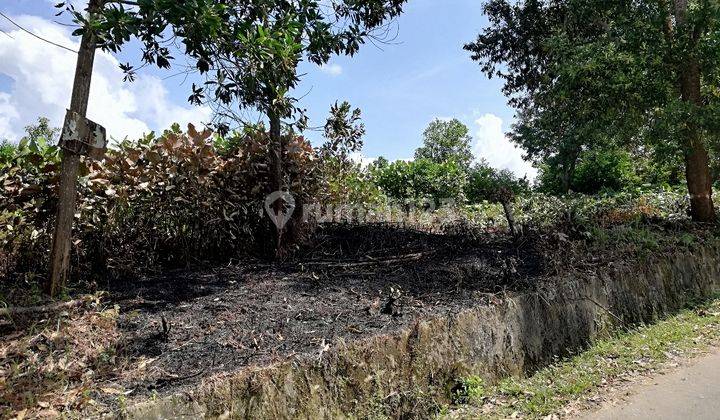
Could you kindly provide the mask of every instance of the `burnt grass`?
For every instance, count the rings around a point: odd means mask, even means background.
[[[294,355],[318,355],[326,345],[340,337],[348,341],[400,329],[419,317],[458,311],[489,301],[497,293],[532,289],[546,273],[541,238],[530,235],[518,240],[500,234],[474,239],[467,235],[441,235],[391,227],[389,226],[322,226],[313,243],[298,252],[294,259],[279,263],[248,260],[220,268],[172,272],[116,286],[111,292],[112,302],[120,306],[119,327],[124,337],[119,351],[131,360],[150,359],[151,374],[122,383],[136,395],[156,393],[161,395],[188,389],[213,373],[233,371],[249,365],[259,365],[283,360]]]

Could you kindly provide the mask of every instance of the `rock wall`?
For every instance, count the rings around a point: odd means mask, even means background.
[[[175,396],[131,406],[125,414],[131,418],[194,418],[311,419],[385,416],[411,418],[428,416],[437,405],[448,401],[449,391],[457,379],[471,374],[478,375],[491,382],[509,375],[521,375],[549,364],[555,357],[569,354],[586,347],[591,340],[610,330],[643,322],[650,322],[681,309],[694,300],[710,297],[720,291],[720,248],[708,245],[699,249],[628,266],[599,267],[597,273],[591,276],[560,278],[543,286],[540,291],[506,298],[499,305],[479,306],[456,314],[420,320],[400,332],[349,343],[339,341],[321,358],[300,358],[266,367],[253,367],[209,379],[191,395]]]

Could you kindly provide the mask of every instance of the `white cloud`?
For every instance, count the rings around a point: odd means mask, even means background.
[[[362,152],[354,152],[349,155],[349,156],[352,161],[356,163],[361,165],[362,168],[366,168],[377,160],[377,157],[369,157],[365,156]]]
[[[15,109],[10,103],[10,95],[0,91],[0,140],[11,140],[7,135],[3,136],[1,133],[8,133],[12,132],[11,125],[11,120],[19,118],[19,115]]]
[[[327,63],[320,66],[320,70],[323,72],[332,76],[338,76],[343,73],[343,69],[340,65]]]
[[[508,169],[514,172],[519,177],[527,176],[530,180],[535,178],[537,174],[537,169],[533,167],[531,163],[526,161],[522,158],[522,151],[507,138],[502,128],[503,120],[497,116],[489,113],[483,115],[475,120],[477,126],[477,130],[475,134],[475,143],[473,147],[473,152],[478,159],[483,158],[493,167],[501,169]]]
[[[0,72],[13,80],[9,93],[0,93],[0,138],[17,139],[22,135],[23,127],[34,122],[40,116],[47,116],[56,127],[61,125],[70,100],[76,58],[75,54],[43,42],[25,33],[6,26],[1,27],[13,37],[0,36]],[[135,138],[152,130],[162,130],[174,122],[184,125],[190,122],[199,124],[210,119],[211,113],[210,108],[171,103],[168,92],[161,80],[156,77],[140,74],[135,83],[122,82],[123,73],[118,67],[118,62],[112,55],[99,51],[96,55],[87,117],[106,127],[109,136],[121,139],[125,137]],[[78,49],[78,43],[73,40],[67,30],[40,17],[23,15],[14,17],[17,22],[38,35],[74,49]]]

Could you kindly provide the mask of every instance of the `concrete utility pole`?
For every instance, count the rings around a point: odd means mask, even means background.
[[[80,160],[80,154],[70,148],[63,148],[62,157],[57,215],[51,251],[50,270],[50,276],[44,285],[45,292],[52,297],[56,296],[66,282],[69,269],[72,228],[76,204],[77,182]],[[87,112],[96,46],[95,36],[87,30],[82,37],[78,55],[71,101],[69,110],[84,118]],[[90,0],[88,10],[91,16],[98,11],[102,4],[102,0]]]

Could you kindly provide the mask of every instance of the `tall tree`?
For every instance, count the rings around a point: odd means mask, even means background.
[[[328,62],[333,54],[354,55],[367,39],[382,37],[383,29],[389,20],[399,15],[406,0],[339,0],[328,3],[320,0],[245,0],[228,2],[225,21],[228,25],[228,34],[210,42],[216,67],[203,86],[194,87],[193,102],[201,103],[209,99],[222,109],[218,116],[234,118],[236,109],[251,109],[259,111],[269,119],[270,153],[270,192],[288,189],[283,170],[284,143],[282,134],[283,125],[304,128],[307,119],[291,93],[301,78],[296,71],[302,60],[320,65]],[[274,206],[278,212],[282,204],[279,199]],[[279,227],[277,233],[280,238],[283,228]],[[226,128],[221,120],[220,127]]]
[[[486,73],[505,79],[504,91],[521,113],[533,114],[550,123],[541,125],[551,137],[577,142],[577,135],[563,137],[563,133],[591,133],[590,138],[623,142],[655,141],[656,145],[673,138],[669,131],[679,136],[678,150],[684,150],[687,184],[691,199],[691,213],[694,220],[708,222],[715,221],[706,145],[705,141],[718,132],[717,111],[720,96],[716,95],[718,84],[718,46],[720,16],[718,2],[714,0],[650,0],[611,2],[596,0],[533,0],[517,3],[506,0],[491,0],[484,6],[491,23],[472,44],[465,45]],[[525,131],[524,138],[531,141],[533,131]],[[664,133],[652,127],[670,127]],[[568,105],[561,107],[552,106],[563,101]]]
[[[423,133],[423,146],[417,149],[415,153],[415,159],[421,159],[425,158],[437,163],[443,163],[449,161],[454,161],[462,168],[468,170],[473,160],[473,155],[471,151],[471,138],[468,127],[458,120],[454,119],[447,121],[436,119],[430,123]]]
[[[710,174],[708,151],[703,140],[702,123],[697,121],[705,105],[701,91],[702,75],[700,56],[703,52],[702,48],[709,45],[701,45],[701,38],[709,35],[713,42],[717,42],[719,34],[715,33],[720,22],[720,5],[715,1],[703,0],[696,3],[694,13],[690,14],[687,0],[674,0],[675,28],[672,24],[672,20],[666,17],[665,29],[669,46],[677,45],[678,55],[667,57],[668,64],[674,67],[678,77],[681,103],[687,111],[686,120],[681,122],[681,132],[685,140],[686,179],[690,196],[693,219],[707,222],[714,221],[716,217],[712,197],[712,180]]]

